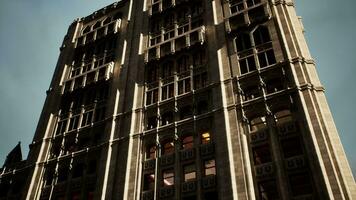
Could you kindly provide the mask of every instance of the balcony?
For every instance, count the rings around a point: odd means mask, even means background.
[[[96,40],[106,36],[113,33],[113,34],[117,33],[119,29],[121,26],[121,19],[119,19],[97,28],[80,36],[76,39],[76,47],[85,45],[86,44],[93,42]]]
[[[168,155],[164,155],[160,158],[160,162],[161,166],[165,166],[174,164],[175,160],[175,158],[174,154],[170,154]]]
[[[152,190],[148,190],[150,191],[143,191],[142,194],[142,200],[153,200],[154,198],[154,191]]]
[[[215,188],[216,186],[216,179],[215,175],[210,175],[203,177],[201,181],[202,185],[202,188],[205,189]]]
[[[210,142],[211,143],[203,144],[200,146],[200,154],[203,156],[212,155],[215,151],[214,147],[214,143]]]
[[[172,186],[164,187],[160,189],[160,197],[162,198],[166,198],[174,196],[175,191],[174,189],[174,185]]]
[[[109,62],[109,63],[101,65],[102,66],[95,67],[95,65],[90,65],[88,68],[88,65],[83,66],[76,68],[72,68],[70,77],[64,82],[63,92],[61,93],[71,92],[77,89],[82,88],[88,85],[98,82],[98,81],[107,80],[111,78],[113,72],[114,62]]]
[[[148,49],[146,55],[146,62],[156,59],[158,59],[191,46],[197,43],[203,44],[205,40],[205,27],[201,26],[194,28],[191,27],[191,22],[180,26],[176,25],[174,29],[154,35],[154,36],[151,35]],[[169,36],[167,36],[167,33],[171,33]]]
[[[144,170],[154,170],[155,168],[156,159],[152,159],[144,161]]]
[[[274,173],[274,166],[272,162],[268,163],[262,164],[261,165],[255,166],[255,171],[256,175],[258,178],[262,178],[271,177]]]
[[[225,25],[227,32],[234,32],[240,29],[246,28],[252,24],[254,24],[266,21],[271,18],[271,14],[267,3],[260,3],[247,8],[238,7],[240,8],[232,9],[234,10],[229,17],[225,19]]]
[[[182,161],[189,160],[191,160],[195,158],[195,149],[193,148],[189,149],[186,149],[181,151],[180,153],[180,157]]]
[[[190,181],[182,183],[182,191],[183,195],[185,193],[191,193],[196,191],[197,189],[196,181]]]
[[[296,156],[286,159],[285,163],[286,165],[287,170],[297,170],[305,168],[306,164],[305,159],[303,155],[299,156]]]

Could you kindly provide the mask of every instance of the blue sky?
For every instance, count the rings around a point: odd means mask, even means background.
[[[27,156],[28,148],[33,136],[45,98],[45,92],[48,88],[59,53],[59,47],[70,23],[76,18],[88,15],[98,9],[114,2],[107,0],[62,0],[58,1],[38,0],[0,0],[0,7],[0,130],[0,167],[8,152],[20,141],[22,142],[23,154]],[[355,148],[356,136],[353,126],[356,122],[356,118],[352,115],[356,112],[356,92],[355,88],[356,82],[355,73],[356,53],[356,13],[354,9],[356,5],[356,0],[345,0],[341,3],[337,3],[333,0],[318,0],[308,1],[296,0],[298,15],[302,16],[306,32],[306,36],[310,50],[317,63],[319,76],[326,89],[326,94],[343,144],[349,160],[355,175],[356,169],[356,159]]]

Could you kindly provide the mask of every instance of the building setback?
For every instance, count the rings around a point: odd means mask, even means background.
[[[142,200],[175,199],[190,200],[285,199],[301,200],[318,199],[356,199],[355,182],[341,143],[311,56],[304,38],[301,20],[295,13],[294,0],[122,0],[97,11],[87,17],[75,20],[70,26],[62,44],[58,61],[30,150],[27,160],[21,162],[19,144],[8,157],[8,163],[1,169],[0,182],[0,199],[73,199],[107,199]]]

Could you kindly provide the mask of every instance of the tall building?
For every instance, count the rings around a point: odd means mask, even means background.
[[[294,0],[122,0],[97,11],[87,17],[75,20],[70,26],[62,44],[59,58],[27,160],[17,159],[22,167],[3,168],[0,177],[0,199],[107,199],[144,200],[172,199],[183,200],[226,200],[249,199],[269,200],[350,199],[356,198],[355,182],[324,95],[324,89],[318,78],[314,62],[309,52],[304,38],[301,20],[295,13]]]

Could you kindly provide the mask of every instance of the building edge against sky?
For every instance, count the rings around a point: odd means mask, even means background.
[[[7,163],[2,170],[0,178],[1,190],[0,199],[20,195],[25,199],[59,199],[63,198],[110,199],[256,199],[352,199],[355,195],[355,183],[324,96],[324,90],[318,79],[314,64],[304,40],[303,28],[295,12],[293,1],[236,0],[232,1],[182,0],[145,2],[127,0],[113,4],[73,23],[64,39],[57,65],[27,161],[17,162],[18,149],[14,150],[12,162]]]

